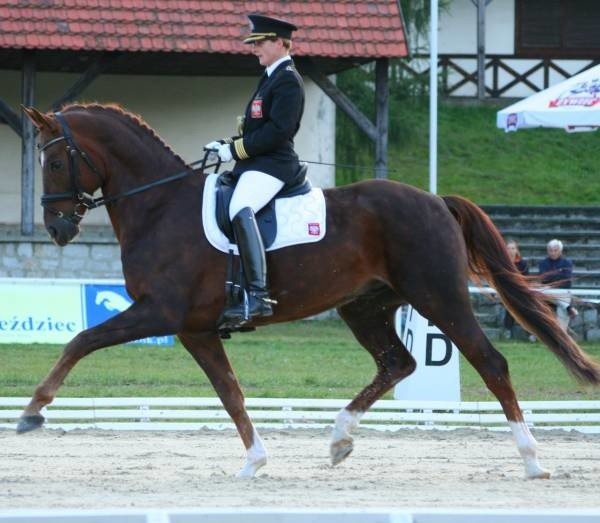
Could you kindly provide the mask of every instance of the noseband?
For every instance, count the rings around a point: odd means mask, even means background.
[[[87,210],[97,206],[96,200],[90,195],[84,191],[80,181],[81,177],[78,159],[82,159],[90,169],[100,180],[102,185],[104,181],[98,170],[89,156],[76,145],[69,127],[64,117],[60,112],[55,112],[55,117],[61,125],[63,131],[63,135],[53,139],[42,145],[38,146],[40,153],[62,141],[66,141],[66,150],[68,158],[68,172],[71,184],[71,189],[67,192],[52,194],[43,194],[41,197],[41,204],[44,209],[62,219],[64,219],[76,225],[80,222]],[[50,206],[53,202],[71,200],[76,204],[71,215],[66,215],[61,211],[57,210]]]

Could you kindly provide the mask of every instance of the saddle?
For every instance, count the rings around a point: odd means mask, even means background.
[[[306,178],[308,167],[306,163],[301,163],[299,168],[292,181],[286,183],[279,193],[264,207],[256,215],[256,220],[266,249],[273,244],[277,234],[277,222],[275,210],[275,200],[282,198],[288,198],[309,193],[312,188],[310,180]],[[229,204],[239,178],[230,171],[225,171],[218,178],[216,182],[216,218],[219,228],[231,243],[235,243],[233,231],[229,217]]]

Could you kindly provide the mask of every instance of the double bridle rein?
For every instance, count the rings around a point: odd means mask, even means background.
[[[113,196],[101,196],[96,198],[85,192],[81,184],[78,158],[84,161],[90,169],[100,180],[100,187],[104,186],[105,180],[102,176],[92,160],[75,142],[69,127],[62,113],[57,111],[54,115],[62,127],[63,135],[52,139],[44,144],[38,146],[40,153],[52,146],[62,141],[66,142],[69,176],[71,183],[71,190],[66,192],[51,194],[42,194],[41,199],[41,204],[44,209],[62,219],[78,225],[88,210],[103,206],[118,200],[185,177],[197,172],[195,166],[199,165],[201,170],[214,167],[217,173],[221,164],[220,158],[215,163],[207,164],[208,158],[212,151],[206,150],[203,159],[192,162],[185,171],[154,181]],[[70,200],[76,203],[72,213],[68,215],[51,207],[52,202]]]

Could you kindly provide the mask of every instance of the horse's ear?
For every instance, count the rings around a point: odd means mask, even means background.
[[[55,120],[51,117],[47,116],[34,107],[26,107],[21,105],[22,110],[37,128],[41,130],[44,127],[50,130],[54,129],[56,126]]]

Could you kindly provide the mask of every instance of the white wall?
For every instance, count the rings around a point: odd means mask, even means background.
[[[187,161],[202,159],[202,146],[211,140],[235,135],[236,115],[243,114],[247,101],[258,81],[254,78],[186,77],[105,75],[98,78],[77,100],[82,102],[119,103],[129,110],[138,114],[179,154]],[[331,163],[335,162],[335,106],[314,83],[305,78],[307,102],[301,128],[296,138],[296,149],[301,159]],[[17,135],[6,125],[0,125],[0,223],[20,223],[21,187],[21,143]],[[77,79],[78,75],[51,73],[38,73],[36,80],[36,107],[45,110]],[[7,103],[16,110],[20,102],[21,76],[19,72],[0,71],[0,94]],[[334,171],[332,167],[309,165],[309,176],[314,185],[325,187],[334,186]],[[37,166],[35,197],[35,222],[41,224],[41,208],[38,203],[41,192],[41,174]],[[109,224],[105,210],[95,210],[86,217],[85,223]]]
[[[477,55],[477,6],[470,0],[452,0],[449,11],[440,14],[438,39],[439,53]],[[495,54],[512,55],[515,51],[515,0],[492,0],[486,7],[485,26],[485,54]],[[524,73],[539,63],[539,60],[519,59],[510,59],[505,62],[518,73]],[[572,60],[561,60],[556,62],[569,74],[575,74],[590,61]],[[534,94],[534,90],[522,84],[518,84],[505,92],[504,97],[519,98]],[[456,59],[456,64],[466,71],[475,73],[477,69],[477,59]],[[452,94],[456,96],[477,96],[477,86],[470,82]],[[540,70],[528,77],[530,81],[539,88],[544,86],[543,71]],[[498,79],[500,86],[506,85],[515,77],[500,69]],[[563,76],[550,70],[549,81],[550,85],[564,80]],[[493,86],[493,73],[491,68],[486,71],[486,86]],[[449,83],[452,84],[462,79],[457,73],[450,74]],[[419,67],[429,67],[424,60]],[[423,51],[427,52],[427,46]]]
[[[441,13],[439,19],[439,29],[438,41],[440,53],[477,53],[477,8],[471,0],[453,0],[448,13]],[[487,53],[498,54],[514,54],[514,0],[492,0],[486,7],[486,35],[485,44]]]

